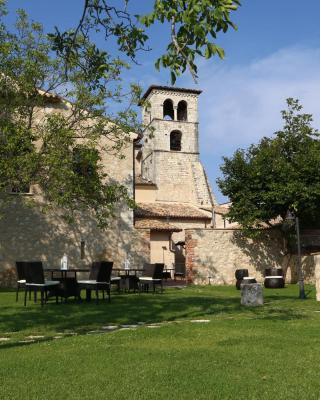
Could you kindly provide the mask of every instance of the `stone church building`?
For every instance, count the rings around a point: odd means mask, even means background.
[[[115,215],[106,230],[98,229],[94,219],[87,213],[79,214],[73,224],[68,224],[61,216],[58,210],[43,213],[41,209],[45,201],[40,190],[36,185],[31,185],[28,193],[16,192],[1,194],[7,198],[6,209],[0,221],[0,287],[15,284],[15,261],[42,261],[45,267],[58,267],[63,254],[67,254],[70,267],[87,267],[94,260],[113,260],[115,268],[123,267],[128,258],[132,266],[141,267],[144,262],[164,262],[167,268],[172,268],[176,265],[186,266],[187,281],[195,283],[230,284],[234,283],[234,271],[238,268],[248,268],[250,273],[261,280],[265,267],[282,265],[286,272],[290,268],[294,271],[294,263],[286,257],[281,240],[271,232],[266,232],[265,238],[258,243],[243,237],[241,230],[237,224],[230,224],[227,219],[228,204],[218,205],[212,192],[204,169],[200,161],[199,139],[198,102],[200,90],[153,85],[148,88],[142,99],[142,116],[145,129],[143,134],[132,134],[123,150],[124,159],[110,154],[101,154],[102,165],[112,180],[125,185],[138,206],[133,211],[124,204],[119,204]],[[66,113],[70,105],[58,96],[49,95],[43,113]],[[40,206],[28,207],[28,198]],[[308,268],[312,278],[312,261]]]

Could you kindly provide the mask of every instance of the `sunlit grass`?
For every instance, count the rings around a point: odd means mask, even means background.
[[[128,294],[114,295],[111,303],[90,304],[71,302],[57,305],[51,303],[42,308],[30,302],[25,309],[21,301],[15,304],[13,292],[0,292],[0,336],[10,339],[0,343],[0,382],[5,382],[0,387],[0,399],[54,399],[58,398],[75,399],[104,399],[110,397],[116,399],[289,399],[297,397],[301,399],[318,399],[320,392],[317,366],[320,360],[320,305],[315,300],[314,287],[308,287],[308,300],[298,300],[298,286],[290,286],[281,290],[265,290],[265,306],[257,308],[245,308],[240,306],[240,293],[232,287],[191,287],[183,290],[169,289],[163,294]],[[137,329],[117,330],[106,333],[87,334],[106,325],[134,324],[143,323]],[[45,336],[34,343],[22,343],[30,336]],[[147,326],[153,323],[159,323],[159,327],[153,328]],[[68,337],[63,334],[70,332],[78,335]],[[206,320],[210,322],[190,322],[193,320]]]

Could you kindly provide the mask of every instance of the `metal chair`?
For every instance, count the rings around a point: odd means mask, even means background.
[[[16,264],[17,283],[16,294],[16,303],[18,300],[18,296],[20,288],[25,288],[26,280],[26,275],[25,270],[27,262],[17,261]]]
[[[138,279],[139,290],[139,294],[143,289],[147,291],[149,291],[149,287],[152,283],[153,289],[153,293],[155,293],[155,286],[160,284],[161,288],[161,294],[163,291],[163,281],[162,283],[164,264],[157,263],[155,264],[146,263],[145,265],[144,263],[144,270],[142,274]]]
[[[95,289],[96,297],[97,304],[99,300],[99,290],[103,290],[102,291],[103,300],[105,298],[104,291],[107,291],[109,303],[111,300],[110,295],[111,279],[111,275],[113,266],[113,262],[105,261],[101,261],[97,262],[93,262],[92,265],[88,280],[84,280],[78,281],[80,288],[86,289],[87,293],[87,299],[91,299],[91,291]]]
[[[120,293],[121,279],[121,277],[119,276],[112,276],[111,279],[111,285],[116,285],[117,289],[117,292]]]
[[[41,307],[47,302],[48,296],[48,290],[53,289],[61,283],[58,281],[53,281],[45,280],[42,262],[38,261],[34,262],[29,262],[25,263],[25,275],[26,279],[25,288],[24,304],[26,307],[27,294],[28,290],[30,295],[33,289],[35,295],[34,299],[37,300],[37,292],[40,291],[41,295]],[[57,291],[55,291],[56,303],[58,303],[58,296]]]

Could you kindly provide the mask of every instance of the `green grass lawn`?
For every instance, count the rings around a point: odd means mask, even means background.
[[[67,304],[49,303],[43,308],[30,302],[24,308],[22,299],[16,304],[14,292],[0,292],[0,338],[10,338],[0,341],[0,399],[217,399],[320,399],[319,365],[320,361],[320,305],[315,300],[315,289],[307,286],[308,300],[298,300],[298,286],[293,285],[281,290],[265,290],[265,306],[257,308],[245,308],[240,306],[240,292],[231,287],[190,287],[186,289],[167,289],[164,294],[115,294],[112,298],[112,303],[78,303],[71,301]],[[104,333],[89,331],[101,331],[102,326],[145,323],[134,329],[120,329]],[[31,343],[29,336],[44,336]],[[190,322],[193,320],[208,320],[208,322]],[[155,328],[147,326],[158,323]]]

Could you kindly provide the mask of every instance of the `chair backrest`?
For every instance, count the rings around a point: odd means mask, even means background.
[[[163,277],[164,263],[155,263],[155,268],[153,276],[154,279],[162,279]]]
[[[44,275],[43,266],[41,261],[36,261],[32,262],[27,262],[25,267],[26,279],[26,283],[43,284],[44,284],[45,280],[44,279]]]
[[[26,268],[27,262],[17,261],[16,264],[17,281],[18,280],[25,280],[26,278]]]
[[[148,263],[144,263],[142,275],[142,277],[153,277],[155,269],[155,264]]]
[[[155,263],[153,264],[149,263],[145,263],[144,266],[144,270],[142,276],[145,277],[151,277],[154,279],[162,279],[163,277],[164,264],[162,263]]]
[[[110,282],[113,265],[113,262],[107,261],[97,261],[99,262],[94,262],[92,263],[92,267],[90,271],[89,278],[91,280],[95,280],[98,282]]]

